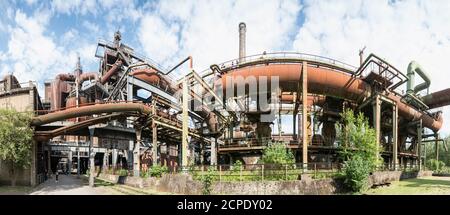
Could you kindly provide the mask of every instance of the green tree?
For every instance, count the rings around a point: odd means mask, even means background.
[[[16,185],[16,178],[17,170],[19,169],[28,167],[30,165],[31,157],[31,149],[33,133],[33,130],[30,126],[31,114],[27,113],[21,113],[11,109],[0,109],[0,159],[6,163],[10,165],[10,171],[11,185],[14,186]]]
[[[295,158],[291,150],[289,150],[285,144],[281,143],[269,143],[269,145],[265,148],[263,152],[262,159],[263,163],[268,164],[291,164],[295,163]]]
[[[347,109],[341,114],[342,120],[342,124],[336,124],[337,135],[337,139],[339,143],[339,155],[344,162],[343,174],[345,178],[344,182],[353,192],[359,192],[366,188],[366,185],[368,181],[369,174],[375,170],[378,165],[383,161],[379,158],[378,154],[380,150],[377,146],[376,141],[376,134],[374,129],[370,127],[367,119],[361,112],[356,116],[352,110]]]

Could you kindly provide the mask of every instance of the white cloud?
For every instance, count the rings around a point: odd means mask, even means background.
[[[163,65],[171,66],[190,54],[194,57],[194,67],[198,70],[204,69],[215,63],[218,63],[238,57],[238,24],[242,21],[247,23],[247,54],[255,54],[270,51],[278,50],[289,43],[288,34],[294,30],[295,21],[301,6],[297,1],[266,1],[262,4],[257,4],[253,1],[162,1],[150,7],[155,7],[156,11],[148,12],[147,17],[154,17],[149,19],[145,18],[141,20],[138,37],[148,57],[158,60],[163,59]]]
[[[369,1],[353,0],[351,1],[306,1],[304,25],[299,30],[293,45],[297,51],[318,54],[338,59],[355,65],[359,64],[358,50],[364,46],[368,46],[364,54],[374,53],[384,58],[405,73],[408,63],[412,60],[418,61],[432,78],[431,92],[448,87],[447,61],[445,57],[450,56],[450,29],[445,27],[450,19],[450,4],[446,1]],[[450,133],[450,112],[447,107],[445,113],[446,117],[443,132]]]
[[[26,0],[26,3],[30,6],[31,6],[37,2],[37,0]]]
[[[82,25],[91,32],[88,33],[93,34],[98,34],[99,32],[99,26],[97,24],[90,22],[86,20],[84,20]]]
[[[97,11],[97,5],[96,0],[73,0],[69,1],[63,0],[54,0],[52,3],[52,8],[56,11],[60,13],[67,14],[69,15],[73,13],[76,14],[80,14],[84,15],[88,13],[94,14],[95,15]]]

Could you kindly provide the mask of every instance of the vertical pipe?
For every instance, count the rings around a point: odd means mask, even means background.
[[[395,171],[397,167],[398,157],[398,119],[398,111],[397,104],[394,104],[393,107],[393,134],[392,138],[393,146],[393,167]]]
[[[422,134],[423,130],[422,125],[422,120],[420,120],[420,121],[417,128],[417,140],[418,154],[417,152],[418,156],[418,160],[419,170],[421,170],[422,166],[422,154],[421,150],[422,140]]]
[[[133,152],[133,165],[134,175],[135,177],[139,177],[140,175],[140,152],[141,136],[142,132],[141,128],[136,128],[136,141]]]
[[[158,164],[157,159],[157,126],[155,122],[153,120],[152,125],[152,153],[153,157],[152,162],[153,166],[156,166]]]
[[[188,90],[188,82],[186,76],[183,81],[182,92],[182,143],[181,152],[182,156],[181,161],[181,166],[184,167],[188,166],[188,160],[187,156],[188,148],[188,98],[189,100],[188,95],[189,95]]]
[[[438,142],[439,143],[438,139],[439,139],[438,133],[435,133],[435,155],[437,162],[439,159],[439,146]]]
[[[375,100],[373,104],[373,117],[374,121],[373,124],[375,129],[376,135],[376,149],[377,147],[376,156],[378,160],[380,156],[379,148],[380,150],[380,124],[381,106],[381,101],[378,94],[375,97]]]
[[[210,165],[217,165],[217,143],[216,138],[212,138],[210,139],[211,141],[210,145],[211,143],[210,151],[211,149],[210,156],[211,156],[210,159]]]
[[[242,21],[239,25],[239,61],[240,63],[244,62],[244,59],[246,55],[246,24],[243,22]]]
[[[307,62],[303,62],[302,73],[302,135],[303,151],[302,149],[303,154],[302,159],[303,157],[303,166],[307,171],[308,157],[308,147],[307,149],[308,143],[307,120],[308,113],[307,110],[307,90],[308,86],[307,79]]]
[[[89,137],[89,185],[90,187],[94,187],[94,183],[95,165],[95,152],[93,149],[93,137],[94,129],[89,129],[90,134]]]

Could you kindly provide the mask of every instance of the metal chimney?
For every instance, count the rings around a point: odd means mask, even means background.
[[[245,48],[246,42],[246,24],[243,22],[242,21],[239,25],[239,63],[244,62],[244,59],[246,55],[246,46]]]

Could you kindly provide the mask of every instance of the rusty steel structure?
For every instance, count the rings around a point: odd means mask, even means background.
[[[377,142],[382,149],[378,155],[384,158],[385,164],[394,169],[406,163],[421,165],[421,146],[428,136],[437,138],[443,123],[442,113],[434,109],[450,104],[450,88],[423,96],[419,92],[430,87],[431,81],[420,66],[415,62],[410,64],[407,75],[378,56],[370,54],[364,61],[360,52],[361,62],[358,68],[330,58],[301,53],[283,52],[246,56],[245,43],[246,23],[239,23],[239,58],[219,64],[215,64],[200,72],[194,71],[193,58],[189,56],[171,69],[166,70],[151,60],[136,54],[132,48],[122,44],[120,32],[115,33],[113,42],[99,41],[96,55],[100,62],[99,71],[83,73],[79,61],[74,72],[58,74],[46,89],[47,109],[39,112],[30,124],[35,127],[35,140],[43,142],[51,142],[58,138],[63,141],[70,137],[76,137],[92,144],[96,140],[99,148],[103,148],[103,159],[117,159],[117,149],[99,144],[120,137],[130,143],[123,151],[128,163],[128,169],[138,176],[142,168],[150,165],[187,166],[193,164],[207,164],[230,163],[240,159],[247,164],[254,164],[269,142],[282,142],[295,152],[297,161],[301,162],[307,167],[308,162],[336,162],[336,130],[334,125],[340,121],[340,115],[346,107],[365,114],[376,131]],[[171,73],[189,60],[188,66],[183,77],[175,78]],[[416,72],[425,82],[415,87],[413,79]],[[90,150],[90,165],[94,166],[95,150]],[[402,94],[398,89],[407,83],[407,94]],[[112,162],[105,161],[104,166]]]

